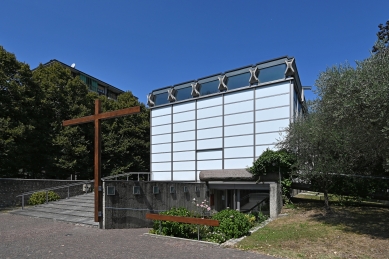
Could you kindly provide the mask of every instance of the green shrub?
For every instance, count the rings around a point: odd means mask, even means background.
[[[220,243],[224,242],[229,239],[233,238],[237,238],[246,235],[249,231],[252,225],[249,220],[249,218],[239,211],[227,209],[219,212],[214,215],[212,219],[219,221],[219,227],[213,227],[212,232],[207,235],[207,240]]]
[[[153,228],[150,232],[152,233],[185,238],[191,238],[197,235],[197,226],[192,224],[188,224],[176,222],[165,221],[161,221],[155,220],[153,223]],[[193,213],[188,210],[184,208],[173,208],[169,210],[159,214],[162,215],[177,216],[190,217],[194,217]]]
[[[46,201],[46,192],[44,191],[40,192],[37,192],[32,194],[29,200],[29,204],[31,205],[35,205],[44,204]],[[55,201],[60,199],[60,196],[56,193],[52,191],[48,191],[48,201]]]

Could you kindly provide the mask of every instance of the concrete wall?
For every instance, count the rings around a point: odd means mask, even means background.
[[[104,222],[102,228],[109,229],[139,228],[152,226],[152,221],[145,218],[146,213],[154,212],[156,213],[168,210],[174,207],[184,207],[195,212],[196,208],[192,202],[194,198],[198,201],[209,200],[206,185],[202,183],[163,182],[147,182],[125,181],[105,181],[104,183],[103,214]],[[115,186],[115,195],[106,195],[108,186]],[[140,186],[141,191],[139,195],[133,195],[133,186]],[[153,194],[153,186],[159,186],[159,194]],[[171,185],[175,188],[176,192],[171,195],[170,190]],[[188,188],[188,192],[184,194],[184,186]],[[199,188],[199,192],[194,191],[196,186]]]
[[[48,179],[20,179],[4,178],[0,178],[0,208],[13,207],[17,206],[21,206],[22,197],[15,197],[25,192],[26,192],[64,185],[77,183],[78,182],[84,182],[82,181],[54,180]],[[82,194],[82,185],[78,185],[69,189],[70,196],[73,196]],[[64,189],[56,190],[54,191],[62,197],[60,198],[66,198],[68,194],[68,188]],[[25,205],[28,204],[28,198],[31,196],[25,196]]]

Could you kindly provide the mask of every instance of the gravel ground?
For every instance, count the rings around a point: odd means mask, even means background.
[[[275,259],[273,257],[207,244],[191,241],[176,239],[156,237],[151,235],[144,235],[149,229],[101,230],[97,228],[62,222],[56,222],[52,220],[38,218],[34,218],[6,213],[0,213],[0,258],[4,259],[9,258],[186,258],[246,258]]]

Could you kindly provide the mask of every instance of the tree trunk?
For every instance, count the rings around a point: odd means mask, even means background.
[[[326,188],[324,191],[324,198],[325,208],[327,212],[330,212],[331,210],[329,204],[328,192]]]

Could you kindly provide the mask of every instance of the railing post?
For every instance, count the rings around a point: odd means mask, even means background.
[[[127,182],[129,178],[129,177],[127,174]]]
[[[198,239],[199,240],[200,240],[199,237],[200,237],[199,232],[200,225],[197,225]]]
[[[46,204],[48,204],[48,191],[46,191]]]
[[[138,172],[138,183],[140,179],[140,177]]]
[[[67,198],[69,199],[70,195],[70,187],[68,185],[68,194]]]
[[[22,211],[24,208],[24,195],[22,195]]]

